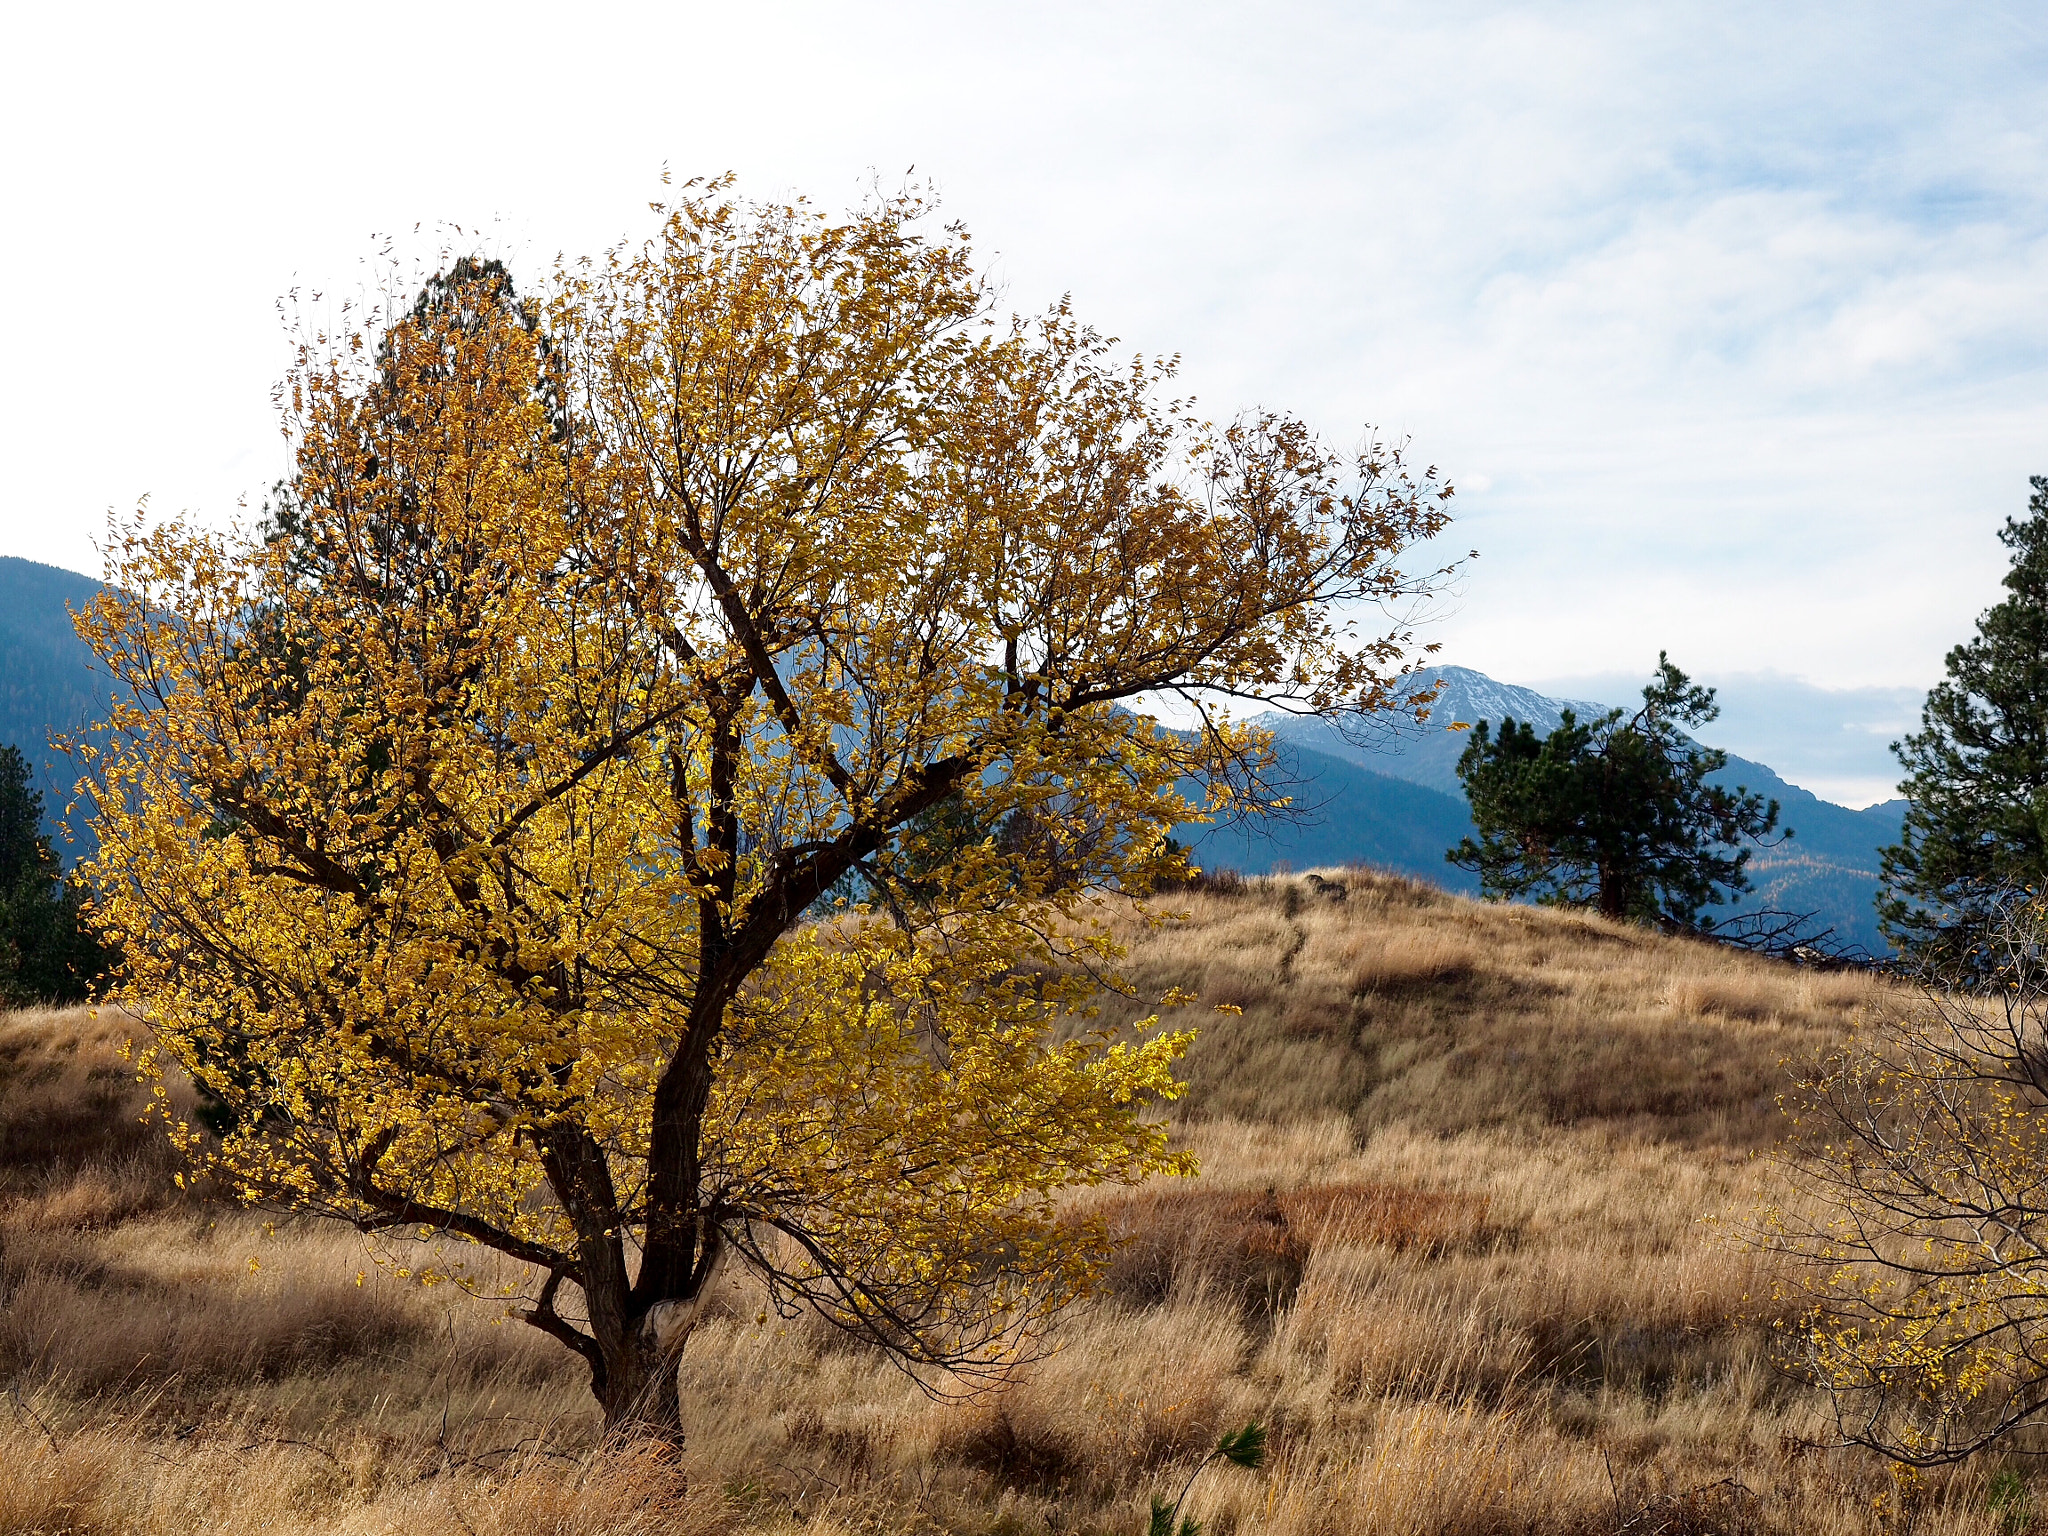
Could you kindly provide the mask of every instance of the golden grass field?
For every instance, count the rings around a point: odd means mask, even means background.
[[[1204,1167],[1200,1180],[1088,1194],[1127,1236],[1103,1295],[1066,1317],[1054,1353],[973,1402],[934,1403],[878,1358],[818,1326],[767,1319],[739,1285],[692,1339],[682,1368],[689,1444],[679,1460],[601,1448],[580,1362],[492,1305],[380,1269],[348,1231],[266,1222],[181,1192],[119,1050],[132,1027],[119,1015],[28,1011],[0,1024],[0,1533],[333,1532],[585,1536],[664,1532],[959,1532],[1006,1536],[1140,1535],[1152,1493],[1172,1494],[1219,1432],[1257,1418],[1273,1431],[1267,1468],[1212,1467],[1187,1503],[1208,1536],[1547,1533],[2000,1533],[2033,1524],[2010,1468],[1987,1460],[1902,1492],[1875,1458],[1828,1448],[1826,1405],[1769,1363],[1770,1275],[1738,1235],[1766,1187],[1787,1067],[1834,1042],[1887,983],[1806,971],[1565,913],[1483,904],[1356,872],[1340,905],[1285,877],[1175,899],[1189,920],[1154,933],[1129,922],[1133,975],[1152,996],[1177,983],[1244,1010],[1203,1024],[1175,1125]]]

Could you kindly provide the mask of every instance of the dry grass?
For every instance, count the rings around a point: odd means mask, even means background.
[[[807,1323],[780,1324],[739,1286],[693,1339],[682,1369],[691,1440],[679,1462],[599,1447],[580,1366],[491,1305],[378,1270],[348,1234],[263,1223],[176,1190],[117,1053],[123,1020],[29,1013],[0,1023],[0,1373],[19,1396],[0,1412],[0,1533],[266,1531],[559,1533],[955,1531],[1000,1536],[1141,1531],[1149,1495],[1174,1492],[1219,1431],[1257,1417],[1274,1431],[1268,1470],[1212,1469],[1188,1504],[1212,1536],[1379,1533],[1940,1533],[2015,1536],[2031,1523],[2014,1504],[1992,1511],[1986,1465],[1930,1482],[1909,1522],[1881,1465],[1827,1448],[1822,1406],[1771,1369],[1754,1314],[1768,1278],[1706,1219],[1753,1203],[1784,1061],[1834,1040],[1880,985],[1855,975],[1814,975],[1564,914],[1483,906],[1355,872],[1340,906],[1287,879],[1183,897],[1190,923],[1134,938],[1133,972],[1152,995],[1178,983],[1245,1010],[1205,1021],[1177,1131],[1203,1160],[1201,1182],[1077,1198],[1128,1239],[1101,1298],[1068,1317],[1055,1352],[972,1402],[932,1403],[876,1358]]]

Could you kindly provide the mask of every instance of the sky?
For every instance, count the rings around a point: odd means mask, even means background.
[[[1778,671],[1726,673],[1695,679],[1715,687],[1718,716],[1690,734],[1739,758],[1767,765],[1783,777],[1828,801],[1859,808],[1898,797],[1901,771],[1890,745],[1918,728],[1925,690],[1909,686],[1826,688]],[[1648,671],[1639,674],[1605,673],[1540,680],[1539,690],[1551,696],[1631,709],[1640,707]]]
[[[1517,682],[1647,675],[1661,648],[1696,676],[1757,697],[1786,741],[1844,711],[1863,720],[1861,766],[1769,760],[1798,783],[1877,786],[1896,699],[1922,693],[1999,588],[2001,520],[2025,512],[2030,474],[2048,474],[2048,8],[2015,4],[1261,4],[701,4],[465,7],[415,4],[16,7],[0,77],[7,367],[0,371],[0,551],[91,572],[109,509],[230,518],[286,465],[270,388],[290,363],[289,320],[379,285],[382,260],[474,244],[539,277],[555,258],[647,234],[662,177],[736,172],[745,191],[845,206],[873,181],[929,180],[1023,311],[1058,300],[1143,354],[1174,354],[1207,412],[1286,407],[1346,446],[1374,424],[1459,487],[1446,552],[1479,549],[1425,628],[1441,657]]]

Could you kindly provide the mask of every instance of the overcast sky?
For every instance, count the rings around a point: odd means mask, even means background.
[[[2028,473],[2048,473],[2048,9],[2037,4],[1379,4],[703,5],[391,5],[16,7],[2,69],[7,367],[0,376],[0,551],[90,571],[108,507],[229,515],[284,467],[269,390],[289,359],[279,296],[356,291],[385,233],[424,250],[453,222],[528,270],[645,230],[661,176],[737,171],[746,190],[850,202],[869,175],[930,177],[1024,309],[1071,294],[1081,315],[1147,353],[1176,352],[1209,411],[1284,405],[1346,443],[1369,421],[1407,436],[1459,486],[1456,543],[1482,552],[1432,631],[1449,659],[1519,682],[1648,671],[1660,647],[1703,678],[1771,672],[1831,689],[1923,689],[1998,587],[1998,523],[2026,507]]]

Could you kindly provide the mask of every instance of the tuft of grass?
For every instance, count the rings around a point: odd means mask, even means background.
[[[1117,1248],[1105,1282],[1111,1294],[1140,1305],[1157,1304],[1176,1291],[1228,1297],[1253,1317],[1271,1317],[1293,1300],[1312,1252],[1338,1244],[1366,1244],[1439,1253],[1488,1241],[1487,1196],[1432,1191],[1386,1183],[1356,1182],[1260,1192],[1201,1186],[1160,1186],[1096,1202],[1090,1212],[1104,1219]]]

